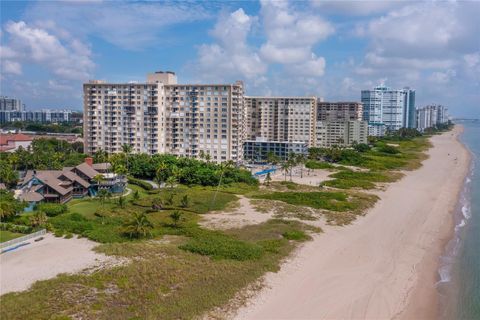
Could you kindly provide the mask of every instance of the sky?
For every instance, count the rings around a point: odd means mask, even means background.
[[[54,1],[0,1],[0,18],[0,94],[21,98],[29,110],[45,108],[82,108],[82,83],[94,78],[115,82],[144,81],[147,73],[160,70],[177,72],[179,83],[229,83],[238,80],[244,80],[247,95],[312,95],[322,97],[327,101],[360,101],[360,91],[382,84],[395,88],[409,87],[416,90],[417,107],[434,103],[448,106],[452,115],[459,117],[480,117],[480,1],[271,1],[118,1],[84,0]]]

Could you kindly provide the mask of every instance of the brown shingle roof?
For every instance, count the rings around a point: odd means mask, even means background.
[[[28,191],[30,192],[25,192],[20,195],[18,199],[23,200],[29,202],[38,202],[44,199],[44,198],[40,193],[32,191]]]
[[[62,174],[62,171],[56,170],[41,170],[36,172],[35,177],[45,184],[47,185],[60,194],[64,195],[73,190],[73,188],[71,187],[66,188],[62,186],[62,181],[57,178]],[[21,184],[24,185],[30,181],[34,177],[34,173],[32,170],[28,170]]]
[[[64,176],[71,181],[75,181],[77,182],[85,188],[87,188],[91,185],[89,183],[77,175],[73,172],[72,171],[64,170],[62,173],[63,177]]]
[[[83,173],[84,174],[91,179],[100,173],[91,167],[86,163],[85,162],[81,164],[76,166],[74,169],[76,169]]]

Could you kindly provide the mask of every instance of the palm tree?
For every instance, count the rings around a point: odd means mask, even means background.
[[[164,181],[164,180],[167,173],[168,167],[166,163],[164,162],[160,162],[157,168],[155,179],[159,185],[159,188]]]
[[[177,210],[173,211],[170,215],[170,217],[173,221],[174,226],[176,227],[178,226],[178,222],[180,221],[182,214],[179,210]]]
[[[172,175],[167,178],[166,184],[169,185],[170,189],[170,191],[173,191],[174,188],[176,183],[177,183],[177,180],[175,176],[173,175]]]
[[[295,159],[297,164],[301,166],[300,167],[301,178],[303,178],[303,169],[306,159],[305,155],[303,154],[297,154],[296,159]]]
[[[120,196],[118,199],[118,205],[122,208],[124,208],[125,204],[125,198],[124,196]]]
[[[96,175],[91,179],[97,184],[97,186],[106,179],[104,177],[102,174],[98,174]]]
[[[288,160],[286,161],[289,163],[290,167],[290,181],[292,181],[292,177],[293,169],[296,165],[297,163],[297,159],[295,153],[291,152],[290,152],[288,156]]]
[[[290,163],[287,161],[285,161],[281,163],[281,169],[282,169],[284,173],[285,181],[287,180],[287,173],[289,172],[290,168]]]
[[[124,232],[129,235],[130,238],[135,238],[146,237],[151,235],[151,231],[154,227],[144,212],[138,212],[134,213],[132,219],[126,223],[125,222],[124,228]]]
[[[11,155],[10,153],[9,159],[8,159],[10,163],[13,167],[13,170],[16,171],[17,169],[17,165],[19,164],[20,160],[20,158],[18,154],[16,153],[12,153]]]
[[[127,174],[128,173],[128,169],[124,166],[121,164],[120,164],[115,167],[114,171],[117,175],[121,175],[123,176]]]
[[[127,171],[129,168],[129,164],[128,162],[129,156],[133,149],[131,145],[129,144],[123,144],[122,147],[122,152],[125,154],[126,158],[126,165]]]
[[[217,189],[212,200],[211,207],[215,203],[218,192],[221,185],[224,174],[234,165],[234,162],[232,160],[228,160],[230,161],[220,163],[218,171],[220,173],[220,177]]]
[[[189,206],[190,201],[188,195],[189,194],[186,194],[182,197],[181,202],[181,207],[185,208]]]
[[[33,214],[35,215],[30,216],[30,218],[29,219],[32,226],[33,227],[40,227],[46,224],[47,220],[47,215],[42,211],[38,211]]]
[[[135,190],[132,195],[132,201],[138,201],[140,199],[140,195],[138,190]]]
[[[265,183],[268,187],[269,186],[272,179],[270,173],[271,172],[268,172],[265,178]]]
[[[110,197],[108,196],[111,195],[109,191],[105,189],[100,189],[98,192],[97,196],[100,200],[102,205],[103,206],[106,199]]]

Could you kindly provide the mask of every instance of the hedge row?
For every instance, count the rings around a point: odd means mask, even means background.
[[[19,225],[18,225],[11,223],[6,223],[0,222],[0,230],[13,232],[18,233],[28,234],[32,232],[33,230],[33,228],[29,226]]]
[[[128,183],[133,184],[139,186],[144,189],[148,191],[152,190],[153,189],[152,185],[147,182],[143,181],[144,180],[137,179],[133,177],[128,177]]]

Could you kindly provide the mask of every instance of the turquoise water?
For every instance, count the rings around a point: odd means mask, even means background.
[[[456,224],[454,237],[448,245],[445,254],[442,258],[439,272],[441,280],[437,285],[441,300],[440,309],[441,319],[480,319],[480,123],[464,122],[465,131],[460,140],[469,148],[473,156],[471,171],[465,182],[465,186],[460,198],[455,219]]]

